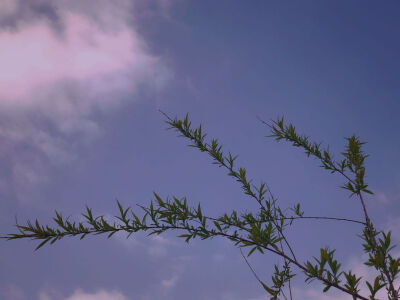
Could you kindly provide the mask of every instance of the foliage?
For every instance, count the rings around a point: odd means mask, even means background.
[[[190,146],[208,154],[212,158],[212,163],[226,170],[228,175],[239,183],[244,193],[257,202],[260,210],[256,213],[239,213],[234,210],[219,217],[204,216],[200,203],[194,207],[190,207],[186,198],[179,199],[175,197],[164,199],[155,192],[153,200],[148,207],[139,206],[140,214],[129,208],[125,208],[117,201],[119,213],[114,222],[109,222],[102,216],[94,216],[92,210],[88,206],[83,216],[87,222],[71,222],[56,211],[54,221],[58,227],[43,226],[37,220],[33,223],[29,221],[24,225],[16,224],[19,232],[6,235],[7,240],[30,238],[40,241],[36,250],[49,243],[52,244],[66,236],[78,236],[82,239],[89,235],[105,234],[109,237],[120,231],[128,232],[128,236],[139,231],[144,231],[151,235],[173,230],[181,231],[179,237],[188,242],[198,237],[203,240],[215,237],[225,238],[233,242],[236,247],[249,249],[247,256],[251,255],[256,251],[262,254],[269,252],[281,258],[284,263],[274,266],[271,283],[267,284],[258,277],[244,255],[246,262],[261,285],[270,296],[270,299],[288,298],[292,299],[291,280],[295,275],[294,269],[306,275],[306,283],[316,279],[322,283],[324,293],[333,288],[338,289],[356,299],[373,300],[380,289],[386,288],[389,300],[399,299],[399,290],[393,285],[399,274],[400,258],[395,258],[390,254],[392,249],[391,232],[376,231],[368,215],[363,196],[364,193],[372,194],[365,182],[365,169],[364,162],[367,157],[362,150],[363,143],[356,135],[346,139],[347,143],[342,160],[336,162],[328,148],[322,148],[321,144],[309,141],[307,136],[299,135],[292,124],[286,125],[283,118],[265,124],[272,130],[269,137],[290,142],[296,147],[302,148],[308,156],[316,158],[324,169],[341,175],[345,180],[342,188],[348,190],[351,197],[357,197],[361,204],[365,221],[360,221],[341,218],[304,216],[299,203],[287,210],[281,208],[266,183],[255,186],[248,177],[245,168],[236,166],[237,157],[230,152],[223,152],[222,146],[216,138],[208,142],[202,127],[193,128],[187,114],[183,120],[173,119],[164,114],[167,118],[166,123],[190,142]],[[297,259],[292,247],[284,231],[298,219],[331,219],[362,224],[364,229],[361,234],[364,252],[368,254],[366,265],[377,270],[379,274],[373,282],[364,281],[369,291],[369,295],[361,295],[359,290],[363,279],[352,272],[343,270],[342,265],[334,257],[335,251],[327,248],[320,249],[320,255],[303,263]]]

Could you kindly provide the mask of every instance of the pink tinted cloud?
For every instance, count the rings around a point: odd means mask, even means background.
[[[0,28],[0,122],[0,156],[9,170],[0,176],[0,194],[15,193],[18,199],[31,199],[37,189],[48,183],[48,171],[53,167],[68,163],[80,156],[75,154],[101,135],[101,125],[92,112],[101,108],[104,113],[111,114],[126,101],[136,101],[135,93],[140,86],[155,92],[169,79],[169,72],[160,58],[153,55],[131,21],[133,7],[130,1],[122,0],[115,3],[100,0],[95,2],[82,0],[57,1],[53,3],[60,26],[56,31],[53,23],[33,10],[27,13],[28,17],[18,18],[21,9],[30,10],[30,6],[16,0],[0,2],[0,17],[17,18],[16,26],[12,29]]]
[[[72,295],[68,297],[64,297],[58,296],[57,298],[61,300],[116,300],[127,300],[127,297],[120,292],[118,291],[109,291],[103,290],[103,289],[93,293],[87,293],[80,289],[78,289],[74,291]],[[42,291],[39,295],[39,300],[54,300],[52,293],[52,292],[48,293],[47,291]]]
[[[76,13],[66,13],[63,18],[65,32],[58,36],[50,27],[48,23],[41,21],[15,32],[11,31],[0,32],[0,87],[0,101],[15,105],[40,100],[32,96],[36,89],[44,88],[48,85],[64,79],[69,79],[82,81],[95,79],[111,73],[121,72],[131,69],[131,71],[143,72],[146,67],[150,67],[155,60],[145,52],[143,43],[133,31],[125,28],[117,32],[107,32],[103,31],[89,19]]]
[[[22,289],[21,289],[17,286],[13,284],[9,284],[5,289],[5,290],[2,294],[2,298],[0,299],[9,300],[25,300],[27,299]]]

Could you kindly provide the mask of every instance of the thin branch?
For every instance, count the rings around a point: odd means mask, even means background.
[[[292,300],[293,299],[292,292],[291,284],[291,280],[289,280],[288,285],[289,285],[288,289],[289,287],[289,291],[290,299]]]
[[[253,274],[254,276],[260,284],[264,284],[263,283],[252,267],[243,253],[243,252],[241,248],[239,248],[241,255],[245,261],[249,268]]]
[[[271,221],[276,220],[276,221],[285,220],[291,220],[310,219],[329,220],[338,221],[342,221],[347,222],[360,224],[365,226],[368,224],[364,222],[357,220],[345,218],[328,217],[322,216],[294,216],[292,217],[283,217],[285,218],[280,217],[276,218],[272,218],[270,219]],[[205,217],[211,220],[219,221],[218,219],[210,217]]]
[[[275,226],[278,230],[280,235],[284,240],[292,255],[295,261],[296,260],[297,262],[297,259],[291,246],[286,237],[283,233],[282,230],[279,225],[275,223]],[[276,219],[276,212],[277,210],[275,204],[276,200],[269,187],[268,185],[267,187],[268,191],[272,200],[273,205],[274,207],[275,217]],[[291,300],[293,300],[292,299],[291,278],[289,276],[288,283],[289,295]],[[282,241],[279,242],[281,250],[283,252],[284,252],[283,248]],[[285,263],[287,263],[287,261],[285,258]],[[288,268],[289,266],[291,264],[288,264]],[[285,298],[286,300],[286,296],[284,296]]]
[[[373,226],[368,215],[365,203],[363,198],[361,192],[357,195],[359,195],[360,200],[364,214],[366,221],[366,225],[371,236],[371,238],[375,248],[374,252],[380,251],[379,250],[375,236]],[[398,292],[394,286],[393,279],[388,269],[386,264],[383,264],[383,272],[388,281],[389,285],[389,290],[392,295],[394,298],[392,299],[399,299],[399,294]]]
[[[146,226],[142,225],[135,228],[131,227],[123,226],[107,229],[91,229],[85,228],[81,231],[71,232],[66,231],[62,232],[47,233],[40,234],[36,233],[20,235],[16,234],[6,237],[10,240],[21,238],[39,239],[44,240],[48,238],[61,238],[67,236],[72,236],[92,234],[101,234],[121,231],[125,231],[129,233],[140,230],[146,231],[152,229],[156,230],[160,229],[165,230],[184,230],[201,234],[204,232],[200,229],[188,226],[178,226],[154,225]],[[278,250],[234,234],[232,234],[221,232],[212,232],[212,236],[219,236],[227,238],[235,242],[241,243],[245,245],[252,245],[260,247],[285,259],[297,266],[297,267],[309,275],[309,272],[307,268],[283,252]],[[328,280],[320,275],[316,276],[313,276],[321,281],[334,287],[346,293],[363,300],[368,300],[368,299],[339,285]]]
[[[295,261],[296,260],[297,262],[297,259],[291,246],[286,238],[286,237],[283,233],[282,229],[279,225],[275,223],[276,221],[274,223],[276,228],[277,228],[280,234],[284,240],[292,255]],[[267,185],[268,192],[270,195],[274,209],[274,213],[275,213],[274,217],[277,218],[277,216],[276,211],[277,211],[275,203],[276,203],[276,199],[272,193],[269,187]],[[283,249],[282,250],[283,252]]]
[[[286,219],[291,219],[295,220],[302,219],[312,219],[329,220],[343,221],[347,222],[356,223],[363,225],[366,225],[366,223],[362,221],[345,218],[328,217],[322,216],[300,216],[298,217],[293,217],[283,218]]]
[[[314,143],[314,145],[309,144],[306,137],[299,136],[294,132],[294,128],[290,123],[290,126],[285,128],[283,127],[283,123],[278,123],[275,121],[271,121],[281,129],[278,129],[274,126],[264,121],[258,117],[258,118],[262,123],[270,128],[274,132],[272,136],[278,136],[278,140],[284,138],[288,141],[292,142],[295,146],[300,146],[306,150],[308,156],[311,154],[320,160],[325,168],[330,169],[334,172],[337,172],[347,179],[351,188],[351,184],[358,186],[357,180],[350,178],[344,171],[344,167],[338,168],[340,164],[332,160],[329,155],[329,149],[325,151],[323,157],[318,150],[318,152],[313,151],[313,146],[318,148],[319,144]],[[365,225],[371,237],[373,247],[372,251],[377,255],[381,255],[381,252],[376,241],[375,234],[371,220],[370,220],[362,194],[362,190],[353,191],[353,193],[358,195],[359,197],[366,222],[363,222],[364,227]],[[388,291],[393,299],[399,299],[399,292],[395,288],[393,284],[394,279],[392,277],[385,262],[381,268],[382,277],[387,279],[389,284]],[[350,170],[357,176],[357,168],[353,171],[350,166]],[[292,136],[287,133],[288,128],[292,130]]]

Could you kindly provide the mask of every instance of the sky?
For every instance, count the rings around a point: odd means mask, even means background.
[[[147,205],[155,192],[162,196],[187,197],[190,206],[202,202],[204,214],[215,217],[231,211],[257,210],[257,206],[242,193],[239,185],[211,162],[207,155],[187,146],[187,142],[166,128],[165,118],[158,110],[182,119],[188,112],[193,124],[202,124],[209,137],[217,137],[226,150],[239,155],[238,164],[244,167],[255,183],[266,181],[283,208],[300,202],[306,216],[324,216],[363,219],[360,204],[339,187],[344,180],[318,167],[318,163],[290,145],[267,138],[269,130],[259,119],[269,121],[283,116],[301,132],[326,145],[339,157],[345,146],[345,138],[355,134],[367,142],[366,181],[375,194],[366,199],[371,218],[378,229],[393,230],[393,240],[400,243],[400,118],[400,79],[399,1],[350,1],[244,1],[122,0],[118,1],[60,0],[1,0],[0,9],[0,234],[15,232],[14,222],[37,219],[49,225],[56,209],[77,222],[87,204],[95,213],[110,217],[118,213],[116,199],[126,206]],[[172,232],[158,237],[116,235],[110,239],[101,236],[65,239],[35,252],[35,241],[0,241],[0,300],[122,300],[179,299],[257,300],[268,298],[233,244],[221,239],[185,243]],[[345,269],[352,269],[369,279],[372,273],[364,266],[360,235],[362,229],[356,224],[300,220],[287,233],[301,261],[317,256],[321,247],[334,248]],[[348,299],[332,290],[323,295],[319,283],[306,284],[300,272],[293,282],[294,299]],[[248,259],[260,277],[268,283],[276,257],[254,254]]]

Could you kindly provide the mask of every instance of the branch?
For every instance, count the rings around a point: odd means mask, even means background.
[[[239,235],[236,231],[229,233],[223,228],[208,230],[204,220],[200,226],[195,227],[188,222],[197,219],[205,220],[208,218],[203,216],[200,207],[196,210],[190,210],[187,206],[186,199],[180,201],[175,198],[175,202],[165,202],[155,194],[160,206],[156,209],[151,201],[150,208],[141,207],[146,211],[141,221],[131,210],[133,219],[126,218],[129,209],[123,209],[118,201],[121,216],[117,217],[124,225],[110,224],[101,216],[97,217],[93,216],[91,209],[87,208],[87,214],[83,214],[88,224],[92,227],[86,227],[81,223],[72,223],[68,220],[64,220],[61,215],[56,212],[56,218],[53,219],[61,229],[57,229],[47,226],[43,226],[36,220],[34,224],[28,221],[26,226],[17,225],[20,232],[19,234],[9,234],[6,238],[9,240],[28,238],[42,241],[36,248],[36,250],[48,243],[52,244],[64,237],[69,236],[80,236],[81,239],[88,235],[108,234],[108,238],[120,231],[125,231],[129,235],[138,231],[152,231],[148,234],[159,234],[168,230],[182,230],[188,232],[179,236],[186,239],[187,243],[192,238],[198,236],[202,239],[210,238],[220,236],[230,240],[240,247],[246,247],[253,246],[273,253],[283,258],[289,262],[295,265],[311,277],[315,277],[326,284],[336,287],[344,292],[360,299],[367,300],[366,298],[341,286],[337,283],[332,282],[320,275],[313,275],[308,268],[292,258],[279,249],[275,244],[280,241],[271,235],[268,239],[261,238],[255,239],[254,230],[258,225],[252,224],[251,228],[246,228],[239,224],[236,224],[234,218],[229,223],[234,224],[250,233],[247,238]],[[146,224],[146,217],[150,217],[153,223],[149,225]]]
[[[360,200],[365,220],[364,224],[368,230],[368,235],[364,233],[363,237],[367,242],[370,241],[371,245],[364,245],[365,250],[373,255],[366,264],[372,266],[381,271],[382,277],[387,279],[389,285],[388,290],[390,299],[399,299],[399,293],[395,288],[393,283],[396,276],[399,272],[398,265],[400,259],[394,260],[387,253],[391,248],[383,241],[379,246],[375,237],[377,234],[369,217],[363,197],[362,192],[373,194],[370,190],[367,189],[368,185],[364,183],[364,178],[365,172],[364,161],[367,156],[363,152],[360,147],[365,143],[360,141],[355,135],[346,139],[348,143],[346,151],[342,153],[344,158],[340,163],[333,160],[329,150],[320,148],[321,143],[310,143],[307,136],[297,134],[295,127],[291,124],[285,126],[282,118],[272,122],[272,124],[267,123],[259,118],[259,120],[270,128],[272,133],[269,137],[273,137],[278,141],[282,139],[292,142],[293,146],[303,148],[308,156],[312,155],[317,158],[322,162],[322,167],[334,173],[337,172],[346,178],[347,184],[341,187],[350,191],[352,195],[358,195]],[[345,170],[354,174],[354,179],[346,174]],[[390,234],[388,241],[390,245]],[[390,265],[388,267],[388,260]]]

